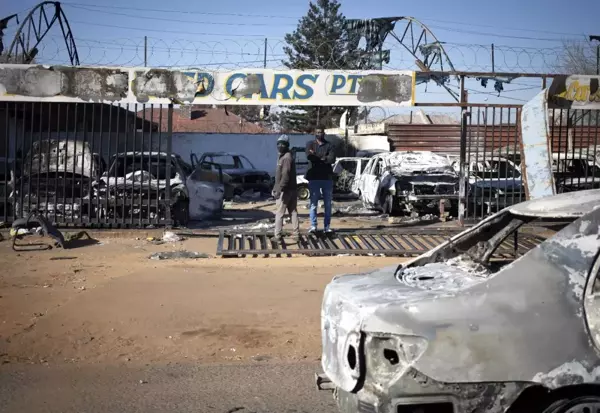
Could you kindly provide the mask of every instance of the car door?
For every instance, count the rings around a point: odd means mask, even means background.
[[[197,165],[195,169],[186,180],[189,196],[189,211],[191,220],[204,220],[221,214],[223,208],[224,192],[223,173],[220,165],[208,162],[203,162]]]
[[[383,168],[383,159],[379,157],[375,157],[372,161],[371,167],[364,176],[363,183],[363,198],[368,204],[373,205],[377,205],[378,199],[379,188],[381,180],[381,175]]]
[[[363,197],[365,193],[365,179],[369,172],[373,163],[374,163],[374,159],[372,157],[367,163],[363,172],[359,178],[356,183],[356,192],[363,201],[367,201]]]
[[[359,193],[359,185],[365,168],[365,164],[369,161],[367,160],[362,158],[358,158],[356,161],[356,173],[353,181],[351,187],[351,192],[356,195],[360,194]]]

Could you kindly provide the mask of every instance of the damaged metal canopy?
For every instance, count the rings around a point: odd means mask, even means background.
[[[0,64],[0,100],[11,101],[92,102],[147,103],[162,104],[169,103],[184,104],[249,105],[260,106],[274,104],[285,106],[413,106],[415,73],[411,71],[366,71],[319,70],[309,71],[260,69],[256,68],[231,71],[217,71],[194,68],[168,69],[109,67],[79,67]]]

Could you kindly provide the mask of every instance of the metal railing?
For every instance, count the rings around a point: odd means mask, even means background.
[[[10,223],[36,210],[56,225],[86,227],[141,227],[149,225],[171,225],[172,184],[177,180],[184,181],[185,166],[171,153],[172,106],[148,105],[112,105],[93,103],[4,102],[0,104],[0,221]]]

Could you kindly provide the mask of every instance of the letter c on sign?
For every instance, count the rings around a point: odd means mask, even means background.
[[[246,74],[242,73],[235,73],[228,78],[226,82],[226,91],[229,96],[232,96],[232,91],[233,81],[237,79],[242,79],[246,78]]]

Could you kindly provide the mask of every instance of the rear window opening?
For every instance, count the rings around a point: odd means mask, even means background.
[[[506,212],[474,231],[445,246],[431,256],[422,259],[415,262],[407,268],[402,268],[399,274],[401,280],[409,284],[434,284],[438,282],[437,278],[444,276],[450,278],[461,273],[475,277],[487,277],[495,273],[525,254],[545,240],[551,237],[563,228],[571,223],[574,219],[547,219],[519,216]],[[438,268],[440,264],[456,270],[444,273],[444,268]],[[428,265],[432,271],[425,272],[417,268]]]
[[[129,174],[138,171],[144,171],[149,173],[154,179],[163,180],[167,179],[167,159],[144,156],[134,156],[118,157],[116,158],[109,172],[109,177],[125,177]],[[171,163],[170,174],[170,179],[176,178],[176,171],[175,166]]]

